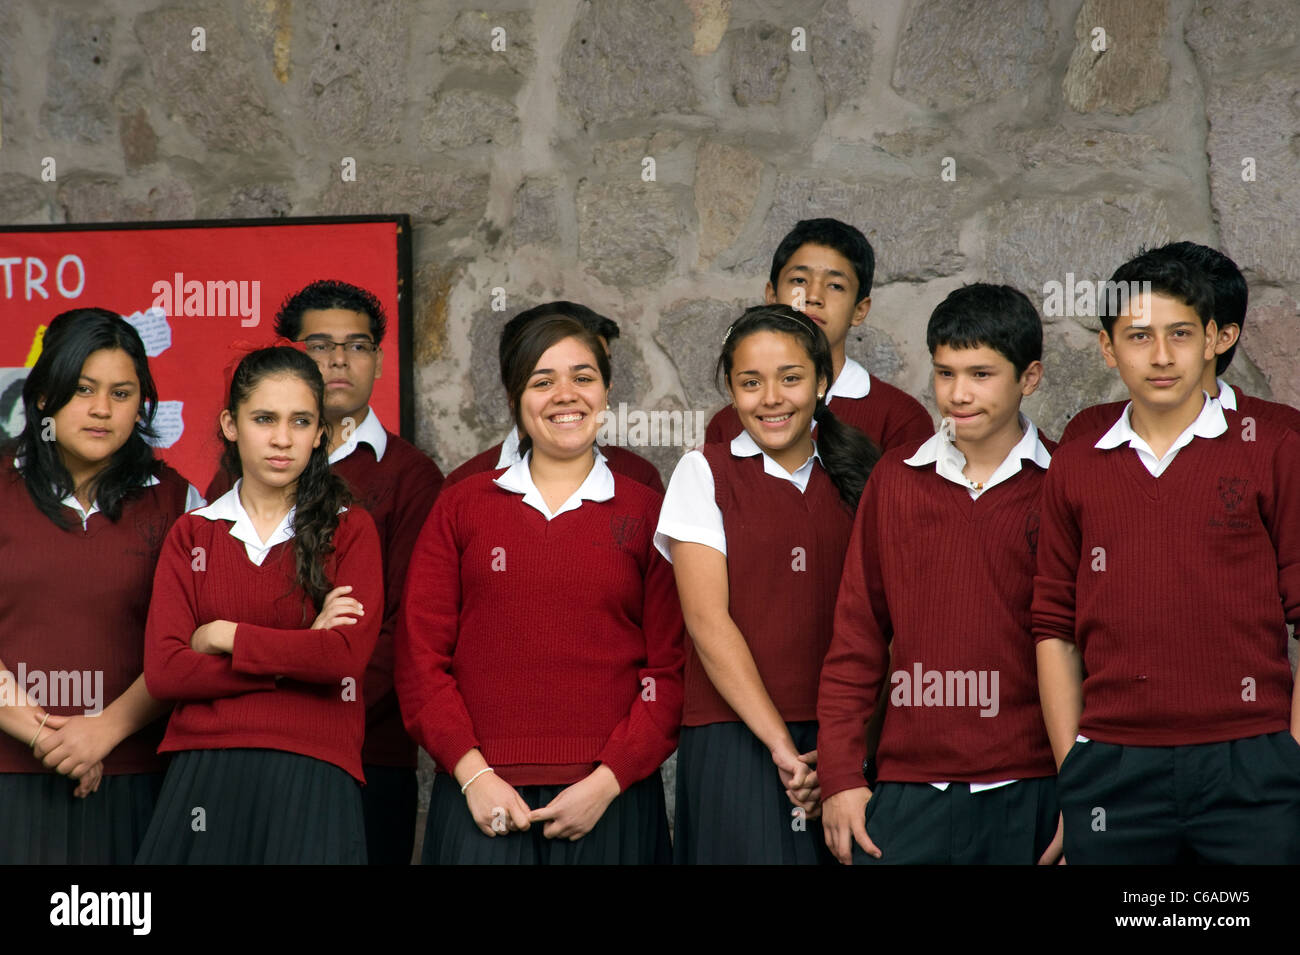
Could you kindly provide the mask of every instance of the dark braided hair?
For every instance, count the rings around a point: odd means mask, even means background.
[[[823,397],[818,397],[812,415],[817,424],[816,441],[822,463],[845,504],[855,511],[870,471],[882,454],[879,447],[861,431],[842,422],[829,410]],[[829,343],[820,328],[802,313],[788,306],[775,304],[750,307],[728,329],[716,367],[717,376],[722,383],[729,381],[736,347],[745,337],[763,330],[790,335],[801,344],[812,361],[816,376],[826,381],[828,389],[833,380],[833,364]]]
[[[298,478],[294,494],[295,559],[298,582],[319,611],[332,587],[325,573],[326,558],[334,551],[333,536],[339,524],[339,509],[352,502],[352,497],[345,482],[332,471],[328,460],[329,426],[323,415],[324,382],[317,364],[302,352],[286,345],[252,351],[239,363],[232,377],[226,408],[232,417],[237,417],[237,410],[264,379],[274,376],[293,376],[307,384],[315,397],[318,416],[325,431],[318,446],[312,450],[307,466]],[[242,476],[242,466],[237,445],[221,434],[224,447],[222,462],[227,472],[237,478]]]

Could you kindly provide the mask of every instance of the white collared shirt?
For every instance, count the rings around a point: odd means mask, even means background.
[[[82,523],[84,531],[87,527],[89,517],[99,512],[98,503],[93,500],[90,507],[87,511],[72,493],[61,500],[61,504],[75,510]],[[187,496],[184,510],[188,512],[196,508],[204,506],[206,502],[202,495],[194,485],[187,483]],[[162,482],[155,476],[151,474],[148,479],[141,484],[143,488],[157,485]],[[15,469],[21,467],[21,461],[15,456],[13,463]]]
[[[1042,442],[1036,425],[1021,413],[1018,420],[1025,433],[979,490],[973,487],[963,472],[967,462],[965,456],[955,445],[949,437],[947,429],[942,427],[903,463],[915,467],[923,467],[934,464],[939,475],[966,489],[973,501],[994,486],[1011,478],[1021,470],[1022,461],[1029,460],[1046,470],[1050,463],[1050,454]]]
[[[1132,402],[1127,403],[1119,420],[1093,445],[1098,449],[1109,450],[1126,443],[1137,453],[1142,463],[1153,477],[1159,478],[1173,461],[1179,451],[1192,441],[1194,437],[1215,438],[1227,431],[1227,423],[1221,404],[1203,391],[1203,406],[1197,417],[1173,443],[1162,458],[1157,459],[1149,444],[1134,431],[1131,424]]]
[[[260,538],[251,519],[240,501],[239,492],[243,478],[237,480],[232,488],[211,504],[193,512],[194,516],[212,520],[226,520],[234,522],[229,534],[244,543],[247,555],[255,565],[261,566],[271,549],[278,544],[294,537],[293,521],[296,509],[292,507],[265,542]]]
[[[835,397],[859,399],[866,397],[869,393],[871,384],[870,375],[862,365],[851,358],[847,358],[845,364],[840,373],[826,393],[826,402],[828,406]]]
[[[551,513],[541,493],[533,481],[529,465],[532,451],[514,463],[501,475],[494,479],[494,483],[506,490],[523,495],[523,503],[539,511],[548,522],[564,513],[579,508],[584,500],[602,502],[611,499],[615,492],[614,478],[602,455],[595,453],[593,466],[582,483],[555,513]]]
[[[686,452],[676,467],[666,490],[654,539],[655,547],[670,563],[669,540],[704,544],[727,555],[723,515],[715,500],[715,484],[708,462],[700,450]],[[815,441],[812,455],[793,473],[787,471],[759,447],[747,431],[743,431],[730,442],[730,453],[736,457],[749,457],[762,454],[765,474],[788,481],[805,493],[815,464],[820,458]]]
[[[519,448],[520,442],[520,437],[517,426],[512,426],[511,430],[502,443],[495,469],[511,467],[520,460]],[[599,445],[594,445],[596,458],[608,462]]]
[[[387,434],[373,409],[368,407],[368,413],[361,423],[354,428],[347,440],[329,454],[329,463],[333,465],[351,455],[362,442],[369,444],[374,450],[377,462],[383,459],[387,444]]]
[[[1219,390],[1219,394],[1216,399],[1223,408],[1234,411],[1238,410],[1238,406],[1237,397],[1233,388],[1221,379],[1215,379]]]

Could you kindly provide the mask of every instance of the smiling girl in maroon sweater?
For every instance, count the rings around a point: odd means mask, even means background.
[[[787,305],[751,307],[728,331],[718,365],[746,430],[733,440],[686,454],[669,483],[655,544],[671,558],[692,644],[686,671],[684,726],[679,752],[674,855],[678,863],[810,864],[829,861],[818,822],[816,715],[818,677],[832,631],[832,613],[856,503],[878,450],[863,434],[838,421],[823,401],[832,369],[829,343],[816,324]]]
[[[676,745],[681,713],[682,621],[670,569],[654,550],[652,535],[660,498],[654,491],[612,471],[594,452],[598,412],[606,407],[610,363],[598,339],[571,318],[541,318],[522,331],[507,359],[507,390],[522,439],[522,459],[505,470],[474,475],[442,492],[414,548],[396,643],[395,685],[407,729],[438,763],[423,850],[423,863],[658,863],[671,859],[660,766]]]
[[[176,754],[138,859],[142,863],[365,863],[366,855],[360,790],[364,708],[361,686],[383,616],[381,553],[373,521],[361,508],[347,508],[347,487],[329,469],[321,374],[311,359],[291,347],[254,350],[236,367],[221,420],[228,469],[242,479],[212,505],[187,515],[172,528],[158,566],[146,636],[145,677],[154,695],[177,702],[160,750]]]

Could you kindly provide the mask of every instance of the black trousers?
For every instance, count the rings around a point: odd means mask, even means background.
[[[1217,864],[1300,864],[1300,744],[1286,731],[1230,741],[1171,747],[1128,746],[1094,741],[1075,743],[1061,766],[1058,786],[1064,819],[1065,855],[1069,864],[1172,864],[1182,862]]]
[[[880,860],[868,855],[852,842],[853,865],[1035,864],[1055,836],[1059,816],[1054,776],[1022,780],[997,788],[972,792],[968,783],[953,783],[941,791],[928,783],[880,781],[865,809],[866,832],[882,853]]]
[[[418,799],[416,769],[366,764],[363,768],[366,780],[362,795],[368,862],[372,865],[410,865],[413,858]]]

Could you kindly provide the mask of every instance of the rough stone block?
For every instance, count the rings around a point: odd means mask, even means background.
[[[1075,22],[1076,43],[1062,86],[1065,101],[1075,110],[1082,113],[1101,111],[1118,114],[1130,114],[1145,106],[1164,100],[1168,96],[1170,65],[1161,48],[1168,21],[1165,0],[1146,0],[1138,5],[1126,0],[1085,0]],[[1101,45],[1103,36],[1093,34],[1096,29],[1104,30],[1104,50],[1094,48]]]
[[[663,184],[638,181],[597,183],[584,180],[579,185],[577,193],[577,215],[579,235],[578,259],[585,271],[606,284],[626,288],[645,286],[661,281],[671,273],[676,263],[678,242],[685,228],[684,218],[671,192]]]
[[[738,238],[754,207],[763,171],[763,162],[747,150],[710,141],[701,147],[697,156],[695,182],[695,203],[699,225],[699,254],[701,262],[707,263],[731,246]]]

